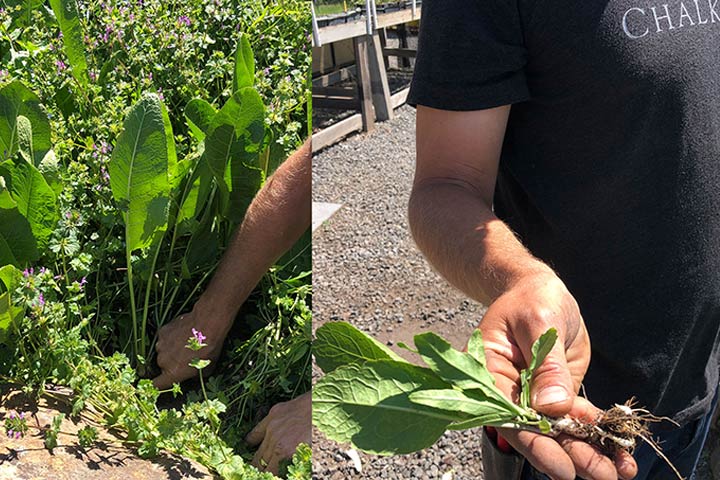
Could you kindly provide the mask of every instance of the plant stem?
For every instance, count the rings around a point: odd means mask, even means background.
[[[149,307],[148,309],[152,283],[152,281],[155,271],[156,264],[162,244],[162,240],[160,240],[154,256],[148,279],[143,310],[142,325],[141,330],[142,336],[140,340],[141,344],[141,354],[145,359],[146,355],[146,334],[147,322]]]
[[[136,355],[137,350],[138,334],[137,316],[135,300],[135,296],[133,278],[133,273],[131,259],[131,254],[128,243],[127,227],[126,229],[126,251],[127,273],[130,297],[130,304],[132,319],[132,355],[131,359],[134,365],[137,360]],[[127,218],[126,220],[126,226],[127,224]]]

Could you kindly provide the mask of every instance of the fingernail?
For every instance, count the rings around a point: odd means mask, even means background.
[[[559,386],[550,386],[540,391],[536,396],[534,402],[536,406],[546,406],[566,401],[568,398],[568,393],[563,387]]]

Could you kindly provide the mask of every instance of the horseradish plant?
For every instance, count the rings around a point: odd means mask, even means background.
[[[643,409],[633,408],[631,403],[612,407],[590,422],[569,417],[553,418],[537,413],[530,405],[530,385],[533,374],[553,347],[557,338],[556,329],[550,329],[533,344],[530,364],[520,375],[521,390],[519,404],[514,404],[496,387],[494,379],[487,368],[481,333],[476,329],[470,338],[466,352],[455,350],[444,338],[430,332],[414,336],[415,352],[421,356],[427,368],[408,363],[384,345],[344,322],[332,322],[317,329],[313,350],[317,364],[327,374],[313,387],[313,423],[328,437],[339,442],[349,442],[361,450],[378,455],[406,454],[429,447],[447,430],[462,430],[480,426],[489,426],[531,431],[553,437],[562,434],[567,434],[592,444],[611,457],[621,450],[632,453],[639,439],[646,441],[664,458],[650,436],[647,424],[661,420]]]

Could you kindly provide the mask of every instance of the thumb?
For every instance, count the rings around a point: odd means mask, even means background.
[[[531,383],[530,395],[532,407],[539,412],[552,416],[559,417],[568,414],[572,408],[575,395],[571,375],[566,358],[563,343],[558,340],[553,348],[541,364],[535,371]]]

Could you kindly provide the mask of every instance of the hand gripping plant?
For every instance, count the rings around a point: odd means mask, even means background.
[[[406,454],[429,447],[447,430],[462,430],[480,426],[490,426],[531,431],[553,437],[565,434],[584,440],[612,458],[621,450],[631,453],[640,439],[649,443],[661,457],[667,460],[652,439],[648,429],[650,423],[662,420],[646,410],[633,407],[633,402],[614,406],[590,421],[568,417],[554,418],[545,416],[530,408],[530,385],[533,374],[555,344],[557,332],[551,328],[533,344],[531,364],[520,373],[521,391],[518,406],[510,401],[496,386],[493,378],[487,368],[480,330],[475,330],[470,338],[466,352],[457,351],[444,339],[431,332],[415,335],[415,351],[403,344],[398,345],[420,355],[428,368],[409,364],[387,347],[344,322],[327,323],[317,330],[313,350],[318,366],[327,374],[313,387],[313,423],[328,437],[339,442],[349,442],[361,450],[378,455]],[[680,474],[670,465],[680,479]]]

